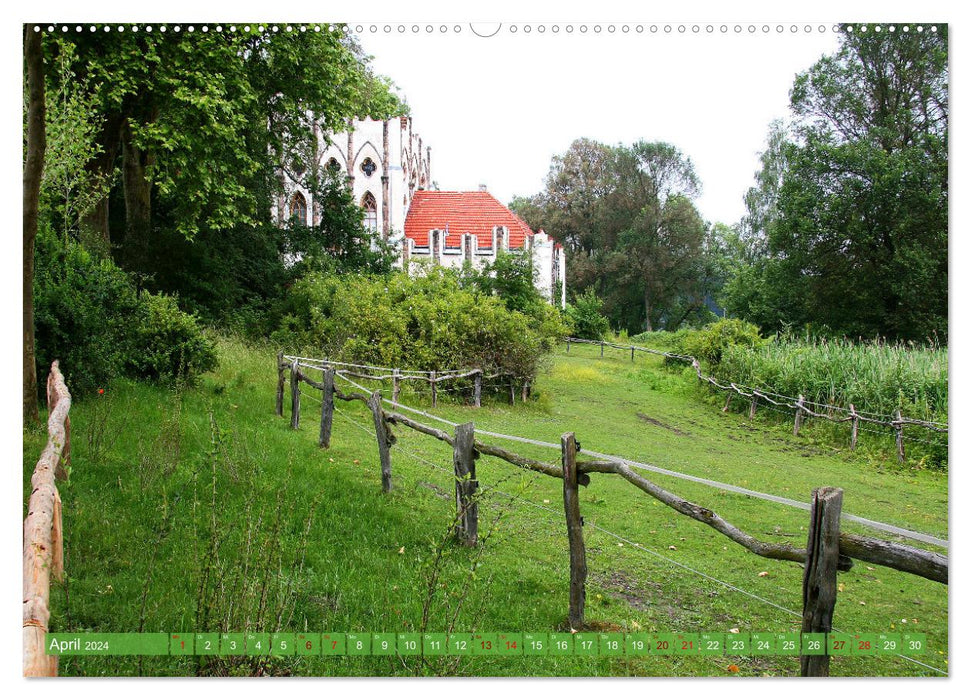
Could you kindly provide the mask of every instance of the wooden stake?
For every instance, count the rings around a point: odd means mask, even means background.
[[[632,345],[630,349],[631,351],[631,361],[634,362],[635,347],[633,346]]]
[[[754,420],[756,416],[756,412],[758,404],[758,399],[757,395],[753,392],[750,403],[749,418],[750,420]]]
[[[521,391],[521,401],[525,403],[527,399],[528,395],[528,391],[529,383],[528,381],[524,381]]]
[[[430,377],[431,390],[432,402],[432,406],[437,408],[437,385],[436,372],[431,370]]]
[[[515,382],[514,384],[515,378],[510,375],[510,384],[509,388],[510,402],[511,405],[515,405]]]
[[[277,364],[278,380],[276,396],[276,414],[282,417],[284,413],[283,403],[285,387],[285,379],[283,357],[283,353],[281,350],[277,355]]]
[[[482,374],[483,374],[482,370],[478,370],[474,377],[474,391],[473,395],[475,408],[481,407],[481,396]]]
[[[797,402],[796,411],[794,419],[793,436],[798,436],[803,420],[803,409],[804,397],[800,394]]]
[[[855,406],[850,403],[851,429],[851,436],[850,449],[855,451],[857,445],[859,422],[859,418],[855,410]]]
[[[470,422],[456,427],[453,449],[453,459],[455,478],[455,489],[457,513],[456,534],[460,542],[467,546],[477,546],[477,523],[478,509],[475,497],[478,486],[475,471],[475,461],[477,454],[474,447],[474,424]]]
[[[898,408],[896,412],[896,419],[895,424],[898,461],[902,463],[905,462],[905,453],[903,437],[903,425],[901,412]]]
[[[323,382],[324,386],[321,404],[321,415],[319,439],[319,447],[326,449],[330,447],[330,443],[334,410],[334,383],[335,371],[333,367],[328,367],[323,374]]]
[[[396,368],[393,371],[393,384],[392,401],[396,404],[398,401],[400,390],[400,370]]]
[[[383,415],[381,405],[382,399],[379,391],[374,391],[366,403],[372,412],[379,453],[382,476],[382,490],[387,493],[392,490],[390,447],[393,440]]]
[[[726,401],[724,406],[722,410],[724,412],[728,412],[733,394],[733,392],[729,391],[726,396]]]
[[[583,522],[580,514],[576,459],[577,448],[574,433],[566,433],[561,436],[564,505],[570,553],[570,583],[568,619],[571,629],[582,630],[584,622],[585,586],[587,570],[582,528]]]
[[[600,341],[600,355],[602,359],[604,355],[604,341]]]
[[[298,360],[294,359],[292,363],[290,369],[291,399],[291,429],[299,429],[300,413],[300,399],[298,371]]]
[[[832,631],[832,624],[837,595],[837,571],[839,556],[839,524],[843,494],[842,488],[822,487],[813,491],[803,586],[803,616],[802,633],[828,633]],[[829,655],[801,655],[801,675],[805,677],[829,676]]]
[[[570,344],[571,344],[569,339],[568,338],[566,342],[567,346],[567,353],[571,352],[570,351]]]

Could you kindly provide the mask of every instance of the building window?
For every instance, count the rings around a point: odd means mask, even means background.
[[[368,191],[363,197],[361,205],[365,212],[364,221],[366,229],[372,233],[376,233],[378,229],[377,208],[376,201],[373,195]]]
[[[295,223],[302,225],[307,225],[307,205],[306,200],[302,194],[298,192],[292,196],[290,207],[290,220]]]
[[[364,172],[366,176],[370,177],[377,170],[377,166],[371,158],[367,157],[362,163],[361,168],[362,172]]]
[[[326,168],[330,173],[335,174],[341,170],[340,165],[336,159],[332,157],[329,160],[326,165]]]

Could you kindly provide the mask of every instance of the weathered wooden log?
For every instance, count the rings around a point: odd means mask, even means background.
[[[392,490],[390,447],[393,443],[393,436],[390,432],[381,407],[381,395],[379,391],[374,391],[366,403],[371,410],[374,423],[376,437],[378,445],[382,477],[382,490],[387,493]]]
[[[563,496],[570,553],[570,580],[568,621],[572,630],[582,630],[584,623],[585,587],[587,572],[582,526],[583,522],[580,514],[576,456],[576,442],[574,433],[565,433],[561,437],[563,480]]]
[[[332,367],[328,367],[323,374],[323,391],[321,403],[321,414],[319,438],[319,447],[326,449],[330,447],[330,443],[334,411],[334,381],[335,371]]]
[[[793,436],[798,436],[803,420],[804,410],[803,406],[804,402],[804,397],[800,393],[796,406],[796,410],[794,419]]]
[[[516,454],[499,447],[482,443],[477,440],[475,444],[476,450],[482,454],[496,457],[518,467],[545,474],[552,477],[563,479],[562,468]],[[581,473],[577,476],[578,485],[587,486],[590,482],[590,475]]]
[[[282,417],[284,413],[283,403],[285,387],[285,365],[283,359],[283,351],[277,353],[277,369],[278,377],[276,397],[276,414]]]
[[[896,412],[896,419],[893,424],[896,432],[896,442],[898,461],[901,463],[905,462],[905,452],[903,436],[903,422],[901,412],[898,408]]]
[[[845,533],[840,533],[840,554],[845,556],[909,573],[947,585],[948,581],[949,564],[947,556],[898,543],[857,535]]]
[[[837,598],[837,572],[840,549],[839,539],[840,519],[843,493],[840,488],[824,487],[813,490],[807,548],[807,555],[803,580],[803,612],[802,633],[831,633],[833,616]],[[830,658],[828,654],[800,656],[801,675],[805,677],[829,676]]]
[[[473,394],[474,404],[476,408],[481,408],[481,397],[482,375],[482,370],[478,370],[474,377],[474,385]]]
[[[50,620],[50,575],[63,576],[63,540],[60,501],[55,482],[55,475],[59,467],[63,449],[67,441],[65,424],[71,405],[71,398],[59,369],[59,364],[56,360],[52,365],[47,385],[48,407],[48,440],[31,476],[31,492],[28,503],[28,513],[23,526],[23,676],[57,676],[58,657],[45,654],[45,636]]]
[[[746,533],[725,520],[715,512],[686,500],[660,487],[633,470],[625,464],[613,461],[597,460],[579,462],[577,466],[580,473],[613,473],[621,476],[641,490],[677,511],[711,527],[755,554],[767,558],[804,563],[806,555],[805,550],[782,544],[764,542]],[[841,571],[852,568],[852,561],[845,557],[840,560]]]
[[[453,462],[455,477],[455,489],[457,513],[456,534],[460,542],[466,546],[477,546],[478,508],[476,497],[478,486],[475,470],[476,451],[474,445],[474,424],[470,422],[456,427],[453,448]]]
[[[437,406],[437,380],[435,371],[430,371],[430,382],[431,388],[432,404],[433,408]]]
[[[299,389],[300,373],[298,367],[298,360],[293,360],[290,372],[291,396],[291,429],[299,429],[300,413],[300,393]]]
[[[859,423],[859,417],[856,412],[854,404],[850,404],[851,434],[850,449],[854,451],[857,447]]]
[[[382,411],[386,421],[391,424],[401,424],[420,432],[452,445],[454,444],[454,439],[447,433],[436,428],[421,423],[399,413]]]

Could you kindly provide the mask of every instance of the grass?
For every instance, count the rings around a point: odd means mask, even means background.
[[[377,453],[363,404],[339,404],[330,451],[316,448],[316,403],[305,394],[300,430],[273,414],[275,349],[220,342],[221,366],[190,389],[169,390],[138,383],[120,383],[97,400],[78,402],[72,409],[74,459],[70,481],[59,487],[63,498],[67,584],[54,586],[52,630],[93,631],[553,631],[565,629],[569,569],[560,482],[485,456],[479,460],[481,546],[473,551],[453,544],[448,531],[455,514],[450,447],[402,427],[392,452],[394,491],[382,494]],[[833,485],[845,488],[844,511],[947,537],[947,476],[895,465],[892,442],[885,453],[854,454],[818,443],[811,422],[797,440],[763,415],[752,421],[709,404],[692,378],[665,370],[657,358],[599,357],[599,349],[575,347],[536,382],[532,401],[512,406],[490,398],[480,410],[441,398],[436,413],[486,429],[558,443],[561,433],[574,430],[584,447],[805,501],[815,486]],[[796,631],[799,627],[802,567],[758,558],[698,522],[682,517],[615,477],[598,475],[580,493],[588,558],[587,619],[597,629],[658,632]],[[252,675],[704,676],[741,675],[798,676],[797,657],[446,658],[424,664],[405,658],[358,657],[306,658],[253,662],[236,656],[209,663],[199,657],[63,657],[61,675]],[[842,575],[835,625],[846,632],[918,631],[928,635],[928,665],[947,670],[947,586],[861,562]],[[659,484],[716,512],[759,538],[805,544],[806,512],[659,475],[648,476]],[[939,675],[900,657],[839,657],[833,659],[832,675]],[[43,433],[25,432],[25,495]],[[539,446],[500,443],[516,452],[555,462],[559,456]],[[425,398],[404,390],[400,400],[428,408]]]

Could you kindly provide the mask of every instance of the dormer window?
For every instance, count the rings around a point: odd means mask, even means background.
[[[377,166],[372,159],[368,157],[362,162],[361,169],[364,174],[368,177],[372,176],[375,171],[377,170]]]

